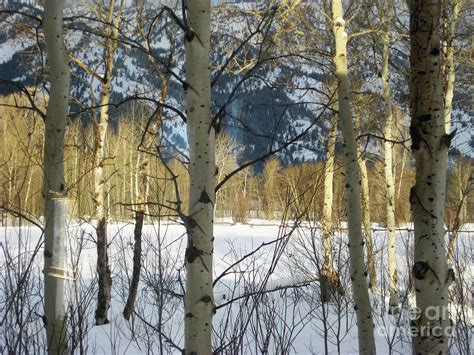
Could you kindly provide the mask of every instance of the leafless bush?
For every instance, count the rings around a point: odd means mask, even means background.
[[[457,244],[453,258],[453,268],[455,272],[455,279],[449,293],[451,305],[451,319],[453,322],[453,331],[450,340],[450,352],[462,355],[468,355],[472,354],[473,333],[474,322],[473,324],[474,304],[474,271],[472,266],[474,255],[474,240],[472,232],[461,232],[458,232]]]
[[[330,290],[331,298],[329,302],[322,302],[321,275],[323,265],[322,230],[318,223],[309,221],[305,225],[299,228],[291,246],[288,250],[287,261],[289,268],[296,275],[305,275],[306,279],[312,278],[318,281],[312,283],[306,288],[301,289],[302,295],[311,312],[310,321],[311,330],[320,335],[324,342],[324,353],[328,355],[331,344],[336,347],[337,351],[341,353],[341,345],[343,340],[354,325],[355,321],[350,289],[346,289],[346,285],[350,285],[348,266],[347,237],[343,230],[335,230],[333,234],[333,256],[335,275],[335,287]],[[314,351],[315,344],[309,344],[309,350]]]
[[[92,325],[91,320],[93,316],[93,306],[94,295],[96,294],[95,281],[85,278],[81,271],[81,266],[80,262],[89,236],[85,230],[70,228],[70,238],[68,238],[68,264],[70,267],[69,273],[70,281],[68,291],[68,342],[71,353],[87,354],[91,350],[88,337],[88,334]]]
[[[43,331],[44,324],[42,318],[43,310],[42,295],[43,285],[42,270],[36,257],[42,245],[43,234],[39,231],[32,227],[19,225],[18,227],[12,227],[4,228],[0,237],[0,291],[0,308],[1,312],[0,327],[0,350],[10,354],[23,353],[42,353],[45,347],[45,335]]]
[[[130,320],[126,325],[137,347],[148,353],[157,354],[168,354],[181,349],[180,344],[182,343],[183,311],[182,297],[184,292],[181,273],[184,267],[181,256],[184,255],[184,236],[179,237],[174,241],[167,232],[168,225],[158,221],[143,234],[142,270],[134,311]],[[115,240],[116,248],[121,256],[117,258],[116,271],[117,275],[115,290],[121,304],[125,302],[130,281],[133,239],[133,233],[122,233]]]

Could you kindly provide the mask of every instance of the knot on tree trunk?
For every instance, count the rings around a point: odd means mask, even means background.
[[[203,251],[197,248],[192,244],[186,249],[185,256],[188,263],[193,263],[196,258],[201,257],[204,253]]]
[[[415,263],[413,267],[412,272],[415,278],[419,280],[422,280],[426,278],[426,275],[431,268],[430,267],[427,262],[421,261],[419,261]]]
[[[457,129],[456,129],[451,132],[451,133],[443,135],[441,139],[441,144],[445,146],[445,147],[449,149],[451,145],[451,143],[453,139],[457,132]]]
[[[201,193],[200,197],[198,201],[199,202],[204,204],[211,203],[213,202],[209,196],[209,195],[205,189],[201,192]]]

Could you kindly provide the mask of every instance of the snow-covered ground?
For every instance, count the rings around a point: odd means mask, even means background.
[[[326,337],[328,353],[357,354],[357,331],[350,296],[345,231],[334,234],[334,257],[346,293],[335,298],[334,302],[323,306],[320,302],[316,270],[321,256],[319,225],[307,223],[294,227],[292,223],[282,226],[277,222],[252,220],[247,224],[218,223],[215,227],[214,258],[214,275],[219,279],[215,286],[216,315],[214,319],[214,343],[216,347],[224,344],[243,329],[239,354],[261,353],[265,339],[269,339],[269,353],[324,354]],[[109,226],[110,254],[114,286],[112,307],[109,313],[110,325],[94,326],[96,287],[94,229],[91,224],[70,223],[69,244],[70,275],[77,282],[67,281],[71,315],[70,336],[78,336],[78,309],[85,313],[81,331],[85,335],[86,352],[92,354],[131,354],[160,353],[159,327],[167,340],[161,338],[164,353],[179,353],[170,343],[182,347],[183,339],[182,284],[185,279],[183,257],[186,244],[184,228],[180,224],[171,222],[144,226],[143,269],[135,316],[131,322],[124,321],[121,313],[127,296],[128,281],[131,274],[133,246],[133,223],[116,223]],[[0,312],[0,352],[4,351],[16,334],[44,340],[41,330],[42,231],[36,227],[0,227]],[[397,232],[398,266],[403,311],[396,317],[386,315],[387,291],[385,276],[386,259],[384,230],[374,226],[379,288],[371,295],[375,314],[377,349],[378,354],[388,354],[391,346],[393,353],[410,353],[408,330],[409,324],[409,310],[414,300],[407,286],[412,237],[406,229]],[[462,292],[471,297],[474,268],[474,225],[466,225],[458,240],[456,272],[464,283],[453,290],[455,296]],[[470,347],[472,352],[473,306],[469,300],[463,307],[456,303],[451,309],[453,318],[466,333],[455,333],[456,337],[471,336]],[[14,323],[20,311],[27,326],[20,330]],[[234,266],[245,254],[250,256]],[[16,301],[10,303],[12,294]],[[453,353],[460,352],[453,346]]]

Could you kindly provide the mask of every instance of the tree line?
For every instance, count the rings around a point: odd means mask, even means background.
[[[239,174],[218,193],[215,211],[216,217],[224,219],[228,222],[244,223],[253,218],[279,221],[285,208],[285,197],[288,191],[299,201],[300,206],[309,206],[305,219],[322,220],[323,210],[325,163],[321,161],[302,163],[285,167],[278,158],[268,158],[261,171],[249,170]],[[2,141],[5,148],[1,163],[4,168],[1,179],[3,188],[2,207],[40,221],[43,212],[43,199],[41,192],[44,127],[43,121],[33,113],[12,108],[2,108]],[[133,220],[133,212],[137,209],[138,167],[148,153],[137,150],[145,122],[139,109],[130,109],[130,115],[118,120],[117,126],[108,129],[105,170],[111,185],[109,214],[110,220],[122,222]],[[90,220],[94,219],[94,208],[91,200],[93,185],[92,169],[93,127],[77,121],[68,125],[65,140],[65,172],[70,204],[70,216],[75,219]],[[474,220],[469,188],[469,180],[473,164],[465,157],[454,157],[448,171],[446,215],[446,225],[451,229],[457,218],[461,224]],[[173,219],[157,202],[176,200],[170,177],[160,159],[151,159],[147,171],[149,179],[146,189],[147,193],[146,220],[150,221],[154,218]],[[414,170],[408,161],[406,148],[399,148],[395,165],[395,208],[396,226],[402,227],[412,221],[408,200],[409,192],[414,180]],[[383,163],[377,156],[373,156],[368,168],[368,176],[371,222],[386,226],[385,197],[377,193],[383,186]],[[224,133],[218,138],[216,148],[216,164],[218,168],[218,180],[238,165],[238,142]],[[333,215],[334,220],[343,220],[345,213],[341,156],[336,154],[334,167],[329,171],[335,173]],[[178,173],[178,186],[185,207],[188,182],[185,168],[177,161],[170,160],[168,164]],[[3,223],[7,224],[7,219],[16,217],[5,213]],[[11,102],[8,97],[3,97],[4,102]],[[466,201],[457,212],[462,200]],[[297,215],[296,209],[292,214]]]

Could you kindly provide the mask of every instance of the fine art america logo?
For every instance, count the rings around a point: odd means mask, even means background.
[[[399,329],[404,335],[412,337],[420,336],[425,337],[449,337],[452,335],[454,328],[449,316],[450,312],[448,307],[443,307],[429,306],[424,311],[417,307],[410,307],[407,311],[410,322],[410,328]],[[376,329],[381,333],[385,333],[384,329]]]

